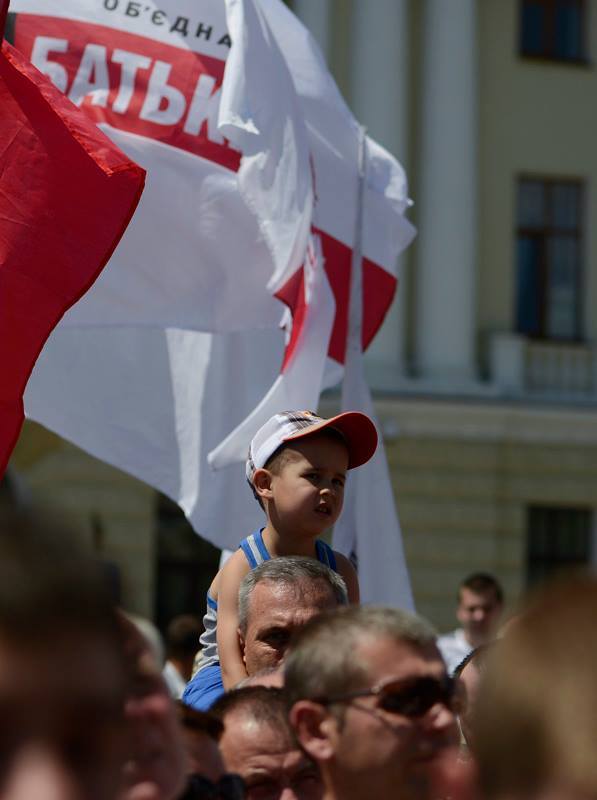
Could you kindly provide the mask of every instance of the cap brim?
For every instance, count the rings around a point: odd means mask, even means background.
[[[340,432],[346,441],[349,454],[348,470],[363,465],[372,457],[376,450],[378,442],[378,435],[375,425],[368,416],[360,412],[351,411],[342,413],[329,419],[324,420],[287,437],[283,441],[290,441],[306,437],[328,428],[332,428]]]

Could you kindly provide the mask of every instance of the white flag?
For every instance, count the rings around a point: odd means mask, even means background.
[[[334,547],[349,556],[355,554],[362,602],[394,606],[414,611],[414,604],[409,576],[404,553],[402,538],[381,432],[378,447],[372,459],[366,464],[349,474],[344,507],[341,517],[334,527]],[[365,380],[361,352],[353,352],[347,360],[343,382],[342,410],[358,410],[367,414],[376,424],[379,430],[368,385]]]
[[[338,377],[345,354],[348,277],[354,236],[354,183],[357,173],[358,126],[340,95],[309,33],[279,0],[229,3],[237,22],[251,18],[259,24],[252,29],[284,64],[264,76],[263,63],[252,66],[245,79],[260,75],[260,93],[235,96],[263,102],[264,108],[225,119],[227,140],[217,126],[225,67],[231,43],[223,4],[200,0],[146,0],[13,0],[15,43],[148,172],[146,191],[135,218],[100,280],[54,332],[32,375],[25,400],[28,415],[101,458],[141,478],[178,501],[196,529],[217,545],[233,547],[262,517],[246,486],[240,463],[213,474],[206,457],[255,408],[280,373],[281,363],[288,371],[309,331],[295,318],[288,353],[279,323],[284,305],[307,312],[304,272],[295,269],[308,228],[313,180],[317,199],[313,211],[314,232],[320,238],[325,276],[336,307],[328,342],[319,340],[317,354]],[[408,204],[405,175],[397,161],[371,141],[371,160],[364,202],[364,274],[366,310],[362,336],[367,345],[380,325],[395,291],[395,258],[414,235],[403,214]],[[273,109],[283,109],[287,123],[274,128],[294,141],[292,150],[250,150],[263,139]],[[287,176],[286,201],[279,204],[264,189],[281,184],[289,154],[294,183]],[[295,109],[303,117],[311,168],[303,172],[304,149]],[[276,96],[289,72],[296,98]],[[246,200],[254,190],[261,202],[249,209]],[[240,148],[246,148],[247,172],[242,170]],[[238,122],[239,139],[227,125]],[[276,218],[275,209],[285,209],[285,219]]]

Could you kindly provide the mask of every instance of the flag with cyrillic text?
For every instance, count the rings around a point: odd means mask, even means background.
[[[135,2],[131,0],[14,0],[14,42],[131,156],[148,169],[147,188],[135,219],[95,288],[69,314],[50,341],[27,394],[28,414],[93,453],[149,482],[178,501],[197,530],[216,544],[234,546],[249,526],[259,523],[260,511],[243,487],[242,466],[233,466],[213,474],[207,466],[206,455],[253,410],[278,375],[291,367],[293,354],[303,340],[299,319],[308,319],[310,275],[298,266],[300,243],[309,231],[297,219],[308,211],[307,192],[314,191],[311,226],[325,276],[333,306],[328,340],[319,343],[337,379],[344,359],[349,275],[356,213],[358,126],[338,91],[311,36],[279,0],[262,0],[254,5],[267,23],[265,41],[277,49],[290,75],[306,131],[310,166],[307,175],[295,165],[299,199],[291,227],[279,219],[259,217],[241,192],[239,170],[250,129],[241,146],[224,137],[233,134],[218,126],[224,74],[231,44],[224,3],[186,0]],[[405,174],[399,164],[373,141],[365,198],[363,345],[368,345],[383,319],[396,289],[395,257],[412,239],[412,228],[403,215],[408,204]],[[255,100],[274,108],[282,100],[266,81]],[[286,231],[276,255],[267,230]],[[291,325],[279,330],[285,304],[295,313]],[[70,377],[67,398],[63,384],[67,369]]]

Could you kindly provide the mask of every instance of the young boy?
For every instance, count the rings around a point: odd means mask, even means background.
[[[246,473],[250,487],[266,514],[266,526],[245,539],[216,576],[207,594],[207,612],[204,619],[205,631],[200,640],[203,646],[200,670],[186,690],[183,700],[196,708],[207,708],[226,689],[230,689],[247,676],[238,639],[238,594],[241,581],[248,572],[264,561],[278,556],[301,555],[316,558],[339,573],[346,582],[350,602],[359,603],[357,574],[348,559],[317,538],[336,522],[341,512],[347,470],[362,465],[372,457],[377,445],[377,432],[371,420],[361,412],[347,412],[326,420],[310,412],[277,413],[257,432],[250,445]]]

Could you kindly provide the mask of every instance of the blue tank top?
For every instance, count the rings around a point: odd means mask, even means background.
[[[217,601],[210,596],[208,591],[206,612],[203,619],[204,631],[200,637],[201,653],[200,670],[219,663],[216,632],[217,628]],[[243,551],[251,570],[272,558],[263,540],[263,529],[259,529],[252,534],[242,540],[239,546]],[[315,540],[315,547],[317,560],[337,572],[337,566],[334,552],[331,547],[321,540]]]

